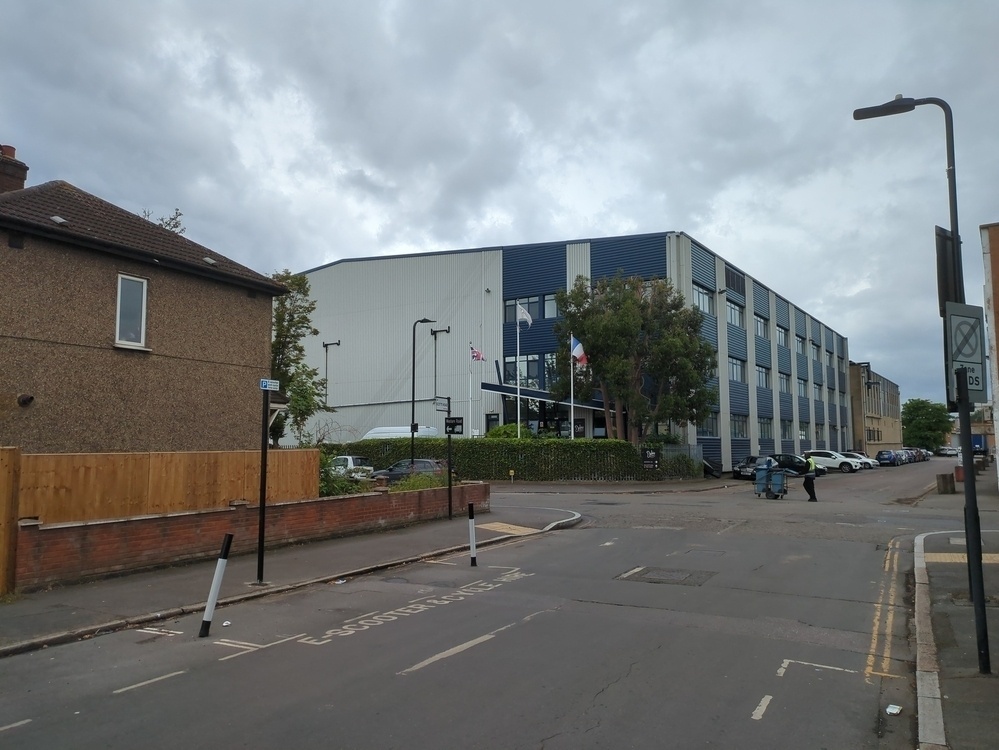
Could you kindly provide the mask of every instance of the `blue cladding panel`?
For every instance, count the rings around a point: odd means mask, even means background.
[[[751,450],[751,441],[747,438],[733,438],[731,441],[731,453],[734,463],[749,455]]]
[[[540,319],[533,322],[529,329],[521,324],[520,337],[520,352],[522,356],[528,354],[541,354],[551,351],[554,338],[553,327],[556,319]],[[517,323],[503,323],[503,340],[504,356],[515,356],[517,352]],[[541,367],[545,366],[542,360]]]
[[[809,373],[807,355],[800,354],[796,354],[797,363],[797,371],[799,378],[803,375],[806,380]]]
[[[727,329],[728,339],[728,355],[744,360],[747,359],[747,331],[730,323],[726,323],[728,327]]]
[[[810,413],[810,399],[803,397],[798,397],[799,407],[799,422],[811,422]]]
[[[825,329],[825,348],[830,351],[835,351],[834,346],[834,335],[832,330],[827,327]]]
[[[700,332],[701,338],[713,346],[717,352],[718,347],[717,319],[714,316],[702,315],[701,331]]]
[[[667,236],[664,232],[655,234],[599,239],[590,240],[590,266],[593,279],[617,276],[619,272],[626,278],[638,276],[644,279],[663,278],[667,277],[667,261],[666,254]]]
[[[697,444],[701,446],[702,450],[702,456],[707,459],[710,459],[721,464],[721,443],[720,438],[714,437],[697,437]]]
[[[749,389],[748,384],[730,380],[729,385],[730,408],[729,410],[731,414],[749,415]]]
[[[769,293],[767,289],[753,280],[754,313],[758,314],[768,319],[770,318]]]
[[[823,379],[822,364],[814,359],[812,363],[813,377],[813,381],[819,384],[823,384]]]
[[[715,264],[715,259],[714,255],[692,242],[691,245],[691,269],[693,282],[697,283],[710,289],[713,291],[719,288],[716,281]]]
[[[806,317],[803,311],[796,309],[794,311],[794,318],[795,322],[794,329],[796,333],[807,340],[808,336],[806,325]]]
[[[776,301],[776,320],[777,324],[786,329],[790,329],[790,322],[789,305],[787,301],[777,296]]]
[[[759,439],[760,449],[760,455],[765,456],[779,452],[775,448],[775,443],[774,439]]]
[[[833,402],[828,405],[828,414],[829,422],[831,426],[838,426],[837,420],[837,416],[838,408]]]
[[[780,420],[789,420],[793,419],[793,395],[786,393],[779,393]]]
[[[794,453],[794,440],[781,440],[781,452],[788,453]]]
[[[503,248],[503,292],[505,299],[541,296],[566,288],[566,244],[563,242],[513,246]]]
[[[830,449],[838,452],[845,449],[840,448],[838,442],[838,432],[834,432],[831,434],[830,445]]]
[[[773,393],[772,389],[757,386],[756,390],[757,396],[757,413],[759,417],[773,417]]]
[[[825,410],[823,406],[823,402],[816,400],[814,403],[813,414],[814,412],[814,424],[825,424]]]
[[[771,367],[771,350],[770,341],[756,335],[755,342],[755,350],[756,364],[768,367]]]
[[[790,375],[791,373],[791,354],[790,349],[778,345],[777,349],[778,371],[782,373]]]

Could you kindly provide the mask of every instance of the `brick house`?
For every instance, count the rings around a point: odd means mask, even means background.
[[[258,380],[270,377],[271,299],[287,291],[282,285],[211,250],[60,180],[25,188],[28,166],[15,158],[15,148],[0,145],[0,445],[20,446],[25,453],[238,450],[259,448],[261,397]]]

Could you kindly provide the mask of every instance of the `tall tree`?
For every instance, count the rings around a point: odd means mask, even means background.
[[[637,444],[659,422],[680,426],[704,420],[717,396],[707,384],[716,363],[716,350],[700,336],[702,313],[687,304],[668,279],[645,281],[638,277],[625,278],[620,276],[591,284],[580,276],[571,289],[555,295],[562,317],[553,327],[562,344],[557,355],[556,379],[551,388],[563,399],[569,392],[569,338],[571,333],[584,344],[589,366],[575,374],[576,394],[585,399],[595,387],[602,391],[608,435]]]
[[[952,430],[953,422],[946,405],[919,398],[907,400],[902,406],[901,417],[903,432],[903,441],[904,445],[934,450],[940,445],[944,445]]]
[[[297,440],[302,443],[307,420],[317,413],[333,411],[325,403],[326,378],[320,378],[317,369],[308,367],[305,363],[304,337],[318,335],[319,331],[312,325],[311,318],[317,303],[311,299],[308,278],[301,274],[293,274],[286,269],[272,274],[271,278],[285,285],[290,291],[286,294],[275,298],[273,305],[271,367],[271,377],[280,382],[282,390],[289,399],[287,417],[279,415],[271,426],[270,435],[275,446],[285,433],[288,421]]]

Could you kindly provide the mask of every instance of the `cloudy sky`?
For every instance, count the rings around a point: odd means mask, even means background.
[[[983,266],[979,225],[999,222],[999,149],[997,145],[999,4],[991,0],[841,0],[831,3],[778,0],[288,0],[6,0],[0,49],[0,137],[29,167],[28,185],[60,178],[138,214],[149,210],[155,220],[181,209],[188,237],[263,273],[301,271],[342,258],[676,230],[684,231],[849,338],[851,355],[900,385],[903,397],[944,401],[942,327],[936,300],[934,224],[949,228],[944,117],[939,107],[925,106],[903,115],[855,123],[852,110],[904,96],[944,98],[954,110],[957,184],[967,302],[982,305]]]

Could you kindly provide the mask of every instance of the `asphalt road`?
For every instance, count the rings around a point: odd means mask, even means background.
[[[748,481],[704,492],[619,492],[572,486],[546,495],[516,487],[493,489],[493,506],[566,508],[585,514],[578,527],[486,548],[471,568],[468,553],[227,607],[222,614],[233,626],[197,640],[200,615],[175,619],[156,629],[130,630],[4,660],[0,726],[24,716],[40,717],[4,737],[4,747],[145,748],[571,748],[910,748],[915,745],[913,663],[906,622],[911,551],[902,540],[954,519],[954,511],[913,505],[939,468],[930,463],[822,478],[817,484],[820,503],[807,504],[799,485],[785,500],[757,499]],[[885,713],[892,703],[903,710],[896,717]]]

